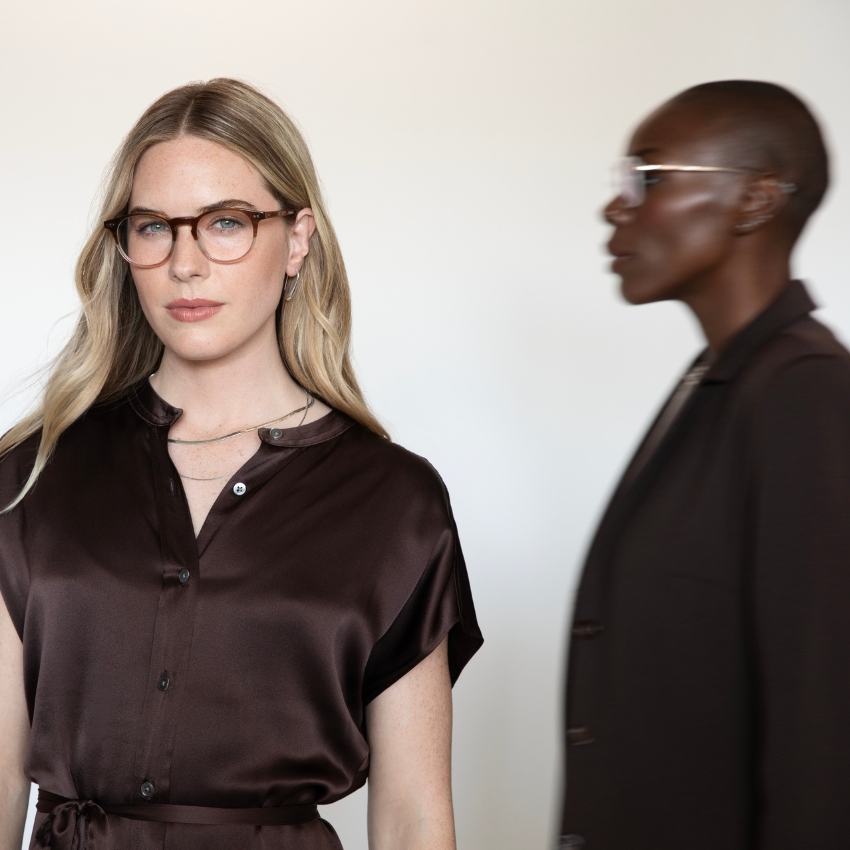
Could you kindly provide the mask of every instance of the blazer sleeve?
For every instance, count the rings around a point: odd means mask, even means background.
[[[808,356],[788,364],[768,382],[757,416],[753,447],[755,463],[753,560],[750,590],[754,671],[756,815],[754,847],[760,850],[789,850],[808,846],[824,850],[846,849],[850,832],[850,549],[850,360],[836,356]]]

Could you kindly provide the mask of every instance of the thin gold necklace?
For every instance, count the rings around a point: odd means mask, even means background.
[[[185,440],[174,438],[168,438],[168,442],[173,444],[192,445],[204,445],[223,441],[233,437],[266,427],[289,418],[301,412],[305,412],[301,423],[314,403],[314,399],[309,392],[305,390],[306,404],[282,416],[272,420],[218,437],[199,440]],[[213,479],[197,479],[200,480],[215,480]]]
[[[256,426],[257,429],[283,420],[299,412],[304,412],[299,427],[303,425],[307,415],[314,402],[314,398],[305,390],[308,400],[305,406],[293,411],[278,419]],[[182,479],[196,481],[212,481],[232,478],[235,472],[223,475],[203,478],[185,475],[178,470],[178,473]],[[206,441],[191,441],[169,440],[170,442],[174,442],[186,444],[202,444],[208,442],[216,442],[252,430],[252,427],[226,436]]]

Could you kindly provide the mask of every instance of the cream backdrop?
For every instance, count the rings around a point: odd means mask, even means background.
[[[432,0],[428,2],[251,0],[164,3],[10,2],[4,5],[0,49],[0,181],[5,208],[0,234],[3,269],[0,308],[0,424],[5,429],[32,396],[32,390],[12,391],[66,338],[76,305],[70,272],[93,215],[92,201],[106,162],[138,114],[164,90],[190,80],[233,74],[257,84],[283,104],[301,125],[312,148],[347,259],[354,294],[356,359],[366,392],[400,443],[434,462],[451,491],[486,643],[455,687],[454,783],[460,848],[546,848],[553,836],[559,784],[559,715],[566,617],[584,548],[616,475],[662,396],[700,343],[693,323],[676,304],[629,309],[620,302],[602,250],[607,231],[597,214],[608,193],[608,169],[634,123],[655,104],[685,86],[716,78],[762,78],[790,85],[808,99],[825,122],[835,163],[833,188],[797,255],[797,270],[827,307],[821,315],[850,338],[850,296],[845,251],[850,225],[845,167],[850,159],[850,4],[845,0]],[[365,850],[365,791],[327,810],[349,850]]]

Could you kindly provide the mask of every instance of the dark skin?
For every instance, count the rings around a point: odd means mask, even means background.
[[[607,248],[616,257],[611,268],[621,277],[622,294],[632,305],[679,299],[695,313],[713,354],[717,354],[725,344],[768,306],[790,282],[790,258],[795,238],[784,216],[789,198],[779,184],[790,177],[766,171],[749,174],[721,173],[652,172],[643,205],[629,209],[618,196],[605,207],[604,218],[616,228]],[[661,107],[638,127],[629,145],[628,154],[641,157],[646,164],[675,164],[738,167],[728,141],[728,134],[713,116],[696,107],[680,106],[673,101]]]

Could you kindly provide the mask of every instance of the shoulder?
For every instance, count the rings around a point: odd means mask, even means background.
[[[325,468],[321,477],[332,488],[336,499],[343,500],[352,514],[386,530],[388,534],[430,541],[452,528],[454,524],[448,493],[441,477],[427,460],[397,444],[375,434],[359,424],[352,424],[346,431],[327,444],[327,451],[317,458],[318,466],[313,466],[314,474]]]
[[[9,503],[18,493],[29,476],[34,466],[41,438],[41,430],[35,433],[17,445],[0,458],[0,501],[4,505]]]
[[[448,503],[447,492],[443,480],[429,461],[413,452],[370,431],[362,425],[355,423],[340,438],[338,456],[340,461],[350,474],[360,476],[375,484],[380,484],[382,490],[397,498],[410,498],[429,499],[439,503]]]
[[[111,459],[105,456],[111,451],[114,455],[126,454],[126,448],[118,437],[127,429],[129,408],[125,398],[108,405],[96,405],[88,409],[59,435],[48,462],[40,474],[39,481],[61,478],[70,471],[77,475],[81,470],[91,470],[103,458],[108,463]],[[17,493],[35,466],[43,432],[39,429],[0,458],[0,499],[5,498],[10,487]]]
[[[742,376],[742,387],[750,398],[760,406],[772,399],[814,398],[831,396],[835,392],[850,399],[850,353],[827,326],[808,316],[793,323],[768,340],[753,356]]]
[[[767,373],[779,371],[798,361],[819,358],[832,359],[850,369],[850,353],[829,328],[811,316],[806,316],[783,329],[763,345],[754,355],[752,365],[755,370]]]
[[[755,356],[741,385],[748,400],[749,419],[759,439],[769,444],[778,440],[790,451],[799,452],[804,441],[811,447],[828,442],[834,438],[850,440],[850,353],[828,328],[813,318],[808,317],[793,324],[775,336]]]

